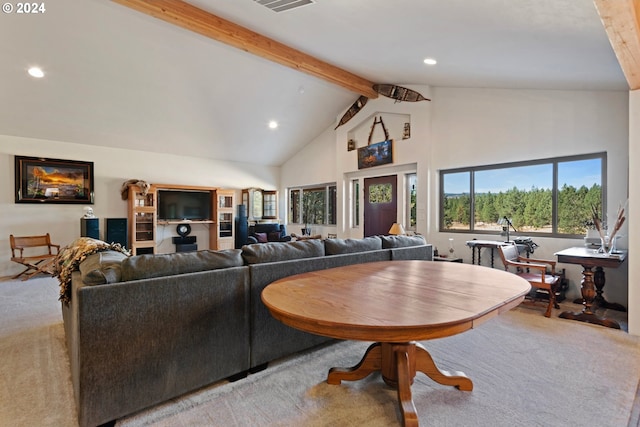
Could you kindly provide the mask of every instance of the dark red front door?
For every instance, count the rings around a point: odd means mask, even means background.
[[[364,236],[382,235],[386,235],[397,217],[397,175],[372,178],[365,178],[364,183]]]

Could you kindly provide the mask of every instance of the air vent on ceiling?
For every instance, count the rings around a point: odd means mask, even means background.
[[[281,12],[290,10],[307,5],[315,3],[314,0],[253,0],[262,5],[275,12]]]

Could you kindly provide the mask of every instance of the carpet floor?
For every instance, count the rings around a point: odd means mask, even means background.
[[[489,321],[475,329],[456,336],[423,342],[441,369],[464,371],[472,380],[475,388],[470,393],[437,384],[420,373],[416,377],[411,390],[422,426],[572,426],[585,425],[623,427],[628,425],[640,376],[640,339],[621,331],[557,318],[545,319],[539,310],[526,307],[513,310]],[[233,383],[223,381],[120,420],[115,424],[120,427],[157,426],[383,426],[401,425],[396,392],[385,385],[377,373],[360,381],[331,385],[325,382],[328,368],[332,366],[350,366],[357,363],[370,343],[339,342],[272,363],[268,369]],[[0,281],[0,426],[77,426],[69,368],[57,290],[57,280],[37,277],[26,282]]]

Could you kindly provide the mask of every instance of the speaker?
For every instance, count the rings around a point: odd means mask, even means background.
[[[106,224],[106,235],[105,239],[107,243],[118,243],[124,247],[127,247],[128,243],[128,239],[127,218],[108,218],[105,220]]]
[[[247,244],[248,234],[248,221],[246,213],[246,206],[242,204],[237,206],[237,215],[235,220],[236,224],[235,247],[237,249],[241,249],[243,245]]]
[[[99,232],[99,218],[81,218],[81,237],[88,237],[96,239],[100,239]]]
[[[178,237],[174,236],[173,238],[172,236],[172,243],[176,245],[179,245],[192,244],[196,243],[196,236],[190,236]]]
[[[197,244],[176,244],[176,252],[182,252],[197,251]]]

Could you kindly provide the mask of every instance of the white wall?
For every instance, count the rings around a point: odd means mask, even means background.
[[[501,236],[438,232],[438,172],[442,169],[527,160],[607,151],[608,157],[608,206],[611,216],[620,202],[626,201],[628,192],[628,156],[629,105],[627,92],[605,92],[435,88],[411,86],[433,101],[414,103],[396,103],[385,97],[369,101],[355,117],[335,131],[329,129],[283,166],[281,194],[290,186],[334,181],[338,183],[338,202],[340,206],[337,229],[339,237],[360,237],[362,230],[349,228],[349,180],[354,177],[378,176],[415,170],[418,175],[418,231],[426,235],[430,242],[442,248],[448,248],[448,239],[453,237],[456,254],[470,263],[471,251],[464,243],[474,238],[499,240]],[[394,143],[394,165],[358,170],[356,151],[347,151],[347,140],[354,136],[359,147],[365,145],[375,115],[390,115],[405,115],[411,117],[411,140],[401,140],[401,131],[390,129]],[[628,301],[627,288],[628,262],[616,270],[608,270],[605,295],[608,300],[626,305]],[[534,238],[539,246],[534,255],[554,259],[554,253],[564,248],[584,244],[581,239]],[[561,265],[567,272],[571,287],[569,298],[580,296],[581,266]],[[623,228],[619,247],[627,248],[629,231]],[[330,146],[331,133],[335,138],[333,151]],[[378,133],[371,142],[382,140]],[[489,261],[486,255],[482,264]]]
[[[0,277],[16,274],[22,270],[18,264],[10,262],[10,252],[9,235],[32,235],[50,233],[55,244],[67,245],[80,235],[80,222],[84,205],[28,204],[14,204],[14,155],[87,161],[94,161],[95,183],[95,203],[92,207],[100,222],[101,237],[104,238],[104,218],[127,217],[127,202],[120,198],[121,183],[129,179],[140,179],[151,183],[197,185],[237,189],[236,205],[240,203],[239,188],[256,187],[277,189],[280,178],[280,168],[239,163],[214,161],[198,157],[186,157],[129,150],[114,149],[54,141],[4,136],[0,135],[0,193]],[[159,228],[158,236],[159,252],[173,252],[176,248],[171,243],[171,236],[176,236],[175,227],[168,226]],[[208,235],[204,225],[194,225],[192,234],[196,236],[200,248],[208,247]]]
[[[334,131],[334,124],[283,165],[280,193],[284,195],[289,187],[333,182],[337,183],[338,223],[337,227],[314,227],[311,233],[321,233],[324,237],[328,233],[337,233],[339,237],[363,237],[363,227],[353,228],[350,223],[350,209],[351,203],[350,184],[352,179],[363,179],[367,177],[396,174],[400,176],[406,173],[418,172],[418,180],[425,179],[427,175],[426,162],[417,163],[416,158],[426,159],[430,129],[430,107],[428,101],[413,103],[409,102],[397,103],[390,99],[382,96],[368,102],[360,112],[348,122]],[[392,165],[357,170],[357,150],[347,151],[348,139],[354,139],[357,147],[366,146],[373,122],[375,117],[382,117],[389,134],[389,138],[394,140],[393,152],[394,160]],[[375,126],[371,143],[382,142],[385,137],[380,125]],[[431,89],[427,86],[405,85],[429,98]],[[426,197],[418,198],[418,215],[424,216],[427,204]],[[408,119],[411,124],[411,138],[403,140],[403,126]],[[399,182],[399,205],[404,205],[404,195]],[[398,221],[404,222],[400,214]],[[426,233],[426,228],[418,231]],[[291,231],[297,232],[291,227]]]
[[[433,144],[430,151],[433,159],[432,182],[428,193],[438,195],[438,170],[459,167],[529,160],[606,151],[608,156],[607,206],[610,216],[615,214],[618,204],[628,199],[628,92],[603,92],[435,88],[434,92],[433,115]],[[619,269],[606,271],[605,297],[611,301],[627,305],[627,283],[628,263],[624,263]],[[471,251],[464,243],[472,238],[500,240],[500,236],[450,233],[430,233],[430,238],[437,246],[448,247],[448,238],[455,238],[456,253],[470,263]],[[553,239],[537,237],[533,240],[541,246],[535,252],[536,257],[554,259],[554,253],[567,247],[583,245],[583,241],[578,239]],[[571,283],[570,298],[578,297],[581,278],[581,267],[563,264]],[[628,231],[625,226],[622,231],[623,237],[619,241],[621,247],[626,249]],[[438,196],[430,198],[430,209],[437,213]],[[437,230],[437,215],[433,215],[430,229]],[[483,264],[489,257],[484,255]]]
[[[629,93],[629,182],[636,184],[629,186],[629,211],[631,215],[629,222],[629,236],[640,236],[640,224],[639,217],[637,213],[640,212],[640,186],[636,183],[640,182],[640,119],[640,90],[636,90]],[[640,242],[637,238],[629,240],[629,257],[628,261],[629,267],[629,287],[628,291],[629,297],[629,304],[628,323],[629,333],[636,335],[640,335],[640,263],[637,258],[640,253]]]

